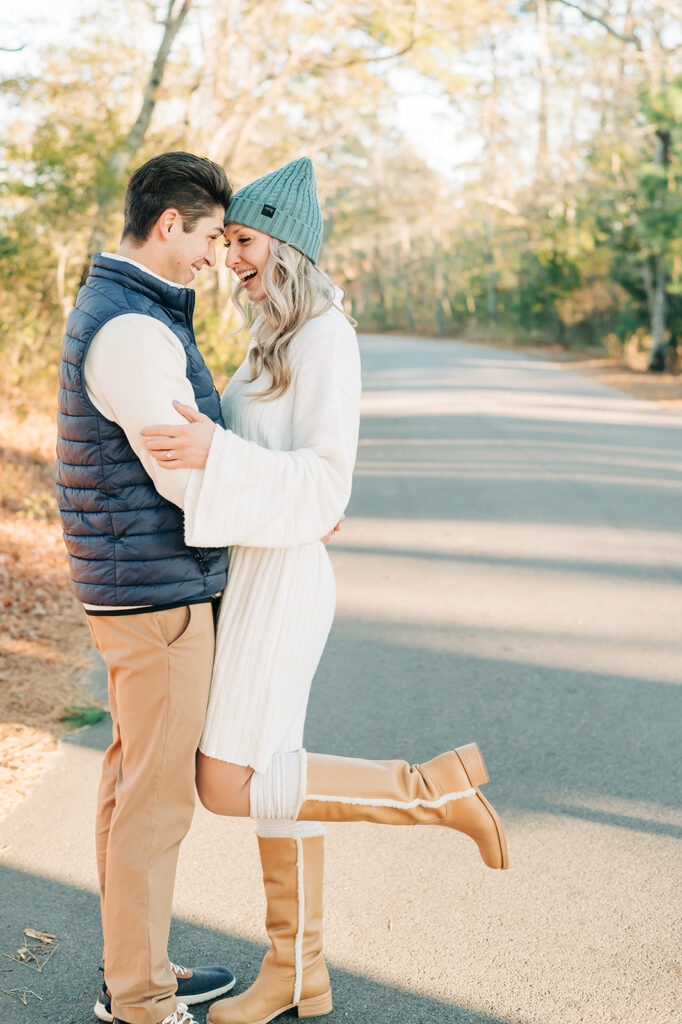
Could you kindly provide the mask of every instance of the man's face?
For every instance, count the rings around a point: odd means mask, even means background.
[[[203,266],[215,266],[216,259],[215,244],[223,236],[223,223],[225,211],[223,207],[217,205],[210,215],[200,218],[192,230],[185,232],[183,226],[182,219],[179,214],[167,227],[168,247],[165,254],[166,271],[163,276],[184,286],[190,286]]]

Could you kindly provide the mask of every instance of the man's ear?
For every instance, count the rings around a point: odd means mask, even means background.
[[[182,218],[178,210],[174,208],[168,208],[161,214],[156,223],[156,229],[159,235],[162,239],[166,239],[175,231],[179,228],[182,229]]]

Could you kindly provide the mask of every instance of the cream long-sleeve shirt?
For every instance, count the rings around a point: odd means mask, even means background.
[[[88,395],[95,406],[105,417],[121,426],[131,447],[141,462],[160,494],[182,509],[190,470],[169,470],[156,461],[145,446],[141,429],[152,424],[188,423],[173,406],[174,399],[197,408],[194,393],[186,374],[186,356],[180,340],[163,324],[149,316],[138,314],[123,314],[106,323],[94,337],[85,360],[84,375]]]
[[[171,403],[176,400],[197,408],[192,386],[186,375],[186,356],[181,342],[168,327],[152,317],[140,314],[125,313],[107,322],[93,338],[84,363],[84,379],[88,396],[101,414],[121,426],[129,443],[159,492],[182,509],[190,470],[169,470],[158,463],[145,447],[141,428],[156,423],[187,423]],[[117,254],[104,253],[107,257],[132,264],[152,276],[183,291],[181,286],[160,277],[143,265]]]

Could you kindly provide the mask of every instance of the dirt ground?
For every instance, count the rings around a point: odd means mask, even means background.
[[[0,613],[2,624],[0,636],[0,818],[25,796],[40,777],[51,754],[57,749],[57,739],[70,728],[61,718],[71,704],[88,698],[78,683],[88,666],[89,634],[81,608],[69,590],[67,565],[54,499],[54,472],[55,418],[53,409],[16,406],[0,410]]]
[[[682,375],[667,373],[651,374],[639,369],[634,368],[609,357],[598,355],[583,355],[556,348],[529,348],[520,350],[541,359],[566,363],[571,368],[599,380],[603,384],[620,390],[638,398],[654,401],[666,407],[682,408]]]
[[[90,701],[79,682],[89,667],[90,636],[82,610],[69,589],[67,561],[54,499],[53,475],[54,471],[55,418],[54,407],[6,403],[0,414],[0,608],[3,623],[0,638],[0,819],[29,793],[57,749],[59,737],[71,728],[61,718],[74,703]],[[535,357],[568,363],[573,368],[632,395],[682,409],[682,377],[669,374],[649,375],[619,364],[616,360],[597,356],[581,356],[558,349],[516,349]]]

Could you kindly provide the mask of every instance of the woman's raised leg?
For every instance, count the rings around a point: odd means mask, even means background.
[[[509,867],[506,839],[499,816],[478,788],[489,780],[482,754],[477,745],[472,743],[444,753],[424,764],[410,764],[404,761],[375,761],[304,752],[275,754],[266,773],[255,773],[251,782],[251,815],[264,818],[283,817],[319,821],[365,821],[395,825],[436,824],[451,828],[470,836],[477,844],[483,861],[491,868],[503,869]],[[296,763],[299,775],[295,777]]]
[[[483,861],[491,868],[504,869],[508,867],[508,854],[504,830],[496,811],[478,789],[488,781],[488,773],[478,745],[472,743],[444,753],[426,763],[412,765],[404,761],[374,761],[297,751],[274,754],[265,772],[254,772],[250,769],[217,761],[200,754],[197,786],[202,803],[215,813],[248,816],[266,819],[293,819],[309,821],[366,821],[395,825],[434,824],[445,826],[468,835],[477,843]]]
[[[203,806],[213,813],[220,815],[246,817],[250,816],[250,782],[253,772],[252,768],[222,761],[205,755],[199,750],[196,762],[196,786],[198,795]]]

